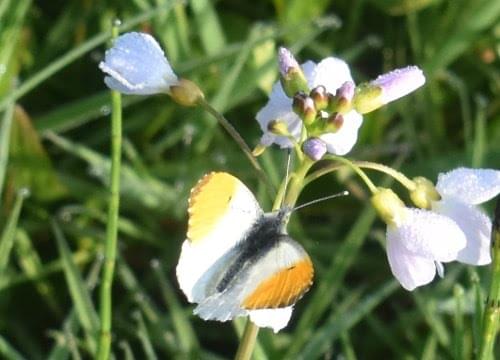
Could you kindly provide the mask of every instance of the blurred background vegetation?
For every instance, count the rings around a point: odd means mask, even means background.
[[[154,0],[103,1],[89,0],[55,1],[4,0],[0,1],[0,357],[11,359],[92,358],[98,325],[96,286],[102,261],[107,205],[107,184],[109,168],[110,98],[97,65],[103,56],[112,20],[120,17],[124,29],[151,32],[166,50],[176,72],[198,83],[213,106],[225,114],[251,146],[256,146],[261,133],[254,119],[277,76],[276,50],[279,45],[288,46],[301,61],[335,55],[348,61],[356,83],[410,63],[422,67],[429,82],[420,91],[366,116],[357,146],[349,156],[354,159],[376,161],[401,168],[408,176],[423,175],[435,180],[438,173],[459,166],[500,168],[500,2],[496,0],[322,0],[184,1]],[[470,359],[477,344],[479,323],[489,267],[473,268],[457,264],[446,265],[446,277],[411,293],[402,289],[392,278],[383,248],[384,226],[374,216],[361,183],[348,172],[339,172],[310,184],[299,203],[348,188],[354,195],[312,206],[294,215],[288,231],[308,249],[316,268],[315,285],[297,305],[290,325],[276,336],[269,330],[260,331],[256,359],[338,358]],[[186,207],[189,190],[200,176],[211,170],[226,170],[239,177],[255,192],[266,210],[271,201],[242,153],[215,121],[198,109],[177,107],[166,96],[140,97],[125,96],[124,101],[124,140],[118,265],[114,284],[113,349],[116,358],[220,359],[233,357],[244,322],[227,323],[205,322],[192,315],[192,309],[176,285],[175,267],[186,228]],[[285,153],[272,148],[259,159],[274,183],[278,183],[285,172]],[[372,174],[379,185],[387,180]]]

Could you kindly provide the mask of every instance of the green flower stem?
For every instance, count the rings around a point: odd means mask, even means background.
[[[329,155],[328,158],[330,158],[350,167],[352,170],[356,172],[359,177],[363,180],[371,192],[373,194],[377,193],[378,189],[377,188],[369,178],[360,168],[357,164],[343,157],[334,155]]]
[[[249,360],[253,352],[259,330],[259,327],[252,322],[248,318],[245,327],[239,347],[235,356],[235,360]]]
[[[484,313],[482,335],[478,360],[490,360],[494,359],[493,351],[499,327],[500,319],[500,197],[497,202],[492,232],[492,279]]]
[[[198,104],[218,121],[220,124],[229,134],[238,145],[244,153],[250,162],[257,172],[258,177],[263,181],[266,186],[270,196],[275,196],[275,189],[270,180],[259,164],[254,156],[253,157],[252,151],[238,132],[229,122],[225,117],[214,108],[203,98],[198,99]]]
[[[112,306],[112,285],[115,266],[117,247],[117,233],[118,227],[120,179],[121,155],[122,133],[122,120],[121,97],[120,93],[116,91],[111,91],[112,105],[111,128],[111,169],[110,184],[109,203],[105,247],[103,271],[100,293],[100,333],[98,345],[97,359],[106,360],[110,358],[111,338]],[[118,34],[118,28],[114,26],[112,31],[114,39]]]
[[[313,162],[307,158],[303,158],[299,163],[298,169],[291,174],[290,177],[289,186],[287,186],[288,179],[284,179],[277,193],[273,206],[273,211],[279,209],[282,203],[283,203],[290,207],[294,206],[304,186],[304,180],[308,171],[313,164]],[[251,357],[255,344],[259,329],[260,328],[248,319],[246,323],[240,344],[235,357],[235,360],[247,360]],[[285,195],[285,188],[287,188],[287,191]]]
[[[415,190],[415,184],[412,180],[407,177],[402,173],[388,166],[382,164],[365,161],[355,161],[354,164],[361,168],[372,169],[386,174],[392,177],[399,182],[410,191]]]
[[[375,170],[387,174],[395,179],[408,189],[410,191],[415,190],[415,183],[400,172],[390,167],[381,164],[364,161],[354,161],[352,162],[344,158],[331,155],[329,157],[351,167],[353,169],[362,177],[365,182],[367,178],[365,174],[358,169],[362,168]],[[328,173],[338,170],[342,165],[335,163],[324,167],[312,173],[306,178],[305,185]],[[374,184],[369,180],[368,186],[372,189],[369,183]],[[356,168],[358,168],[357,172]]]

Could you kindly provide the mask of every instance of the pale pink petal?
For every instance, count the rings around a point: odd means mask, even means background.
[[[421,69],[416,66],[406,66],[408,67],[392,70],[391,72],[381,75],[370,84],[381,87],[382,91],[382,96],[381,103],[386,104],[402,97],[412,92],[425,84],[425,77]]]
[[[453,197],[466,203],[476,205],[489,200],[500,193],[500,170],[484,169],[458,168],[449,172],[440,174],[437,183],[436,188],[439,194],[444,198],[449,197]]]
[[[457,200],[451,199],[445,199],[433,203],[432,208],[433,210],[454,220],[465,234],[467,242],[465,248],[461,250],[458,254],[457,260],[461,262],[473,265],[482,265],[489,264],[491,260],[490,248],[491,230],[492,225],[490,220],[486,215],[473,205],[466,204]]]
[[[465,247],[466,243],[465,235],[455,222],[448,217],[426,210],[406,208],[406,213],[403,217],[404,220],[394,228],[393,233],[397,233],[402,245],[411,253],[426,258],[444,262],[456,260],[459,251]]]
[[[430,283],[433,279],[436,272],[436,268],[434,260],[418,256],[408,251],[403,244],[399,232],[388,227],[387,232],[387,254],[390,267],[392,272],[395,277],[405,289],[411,291],[420,286]]]

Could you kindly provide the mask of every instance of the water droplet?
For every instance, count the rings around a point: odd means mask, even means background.
[[[99,178],[103,176],[104,174],[103,168],[98,166],[91,166],[93,165],[89,166],[88,171],[89,175],[94,176],[92,177],[97,177]]]
[[[184,189],[185,185],[184,181],[178,180],[174,183],[174,187],[176,191],[180,192]]]
[[[66,222],[66,223],[71,222],[72,218],[72,214],[70,210],[69,212],[69,209],[62,209],[59,213],[59,219],[60,217],[61,221]]]
[[[189,145],[192,143],[193,137],[196,132],[196,128],[192,125],[190,124],[188,124],[184,126],[184,130],[183,143],[184,141],[185,145]]]
[[[18,192],[19,196],[24,197],[22,198],[26,198],[30,196],[31,194],[31,192],[29,188],[25,187],[21,188],[20,188]]]
[[[227,161],[227,157],[222,153],[217,153],[213,155],[213,158],[215,162],[221,165],[224,165]]]
[[[140,312],[138,310],[134,310],[131,315],[133,319],[138,320],[140,319]]]
[[[106,105],[102,105],[104,106],[101,106],[100,111],[101,115],[106,116],[110,114],[111,113],[111,109],[110,106]]]

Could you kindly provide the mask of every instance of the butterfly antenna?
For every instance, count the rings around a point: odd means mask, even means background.
[[[289,178],[289,174],[291,163],[291,149],[288,149],[287,152],[287,160],[285,176],[285,184],[284,193],[285,195],[287,190]],[[283,196],[282,202],[280,208],[283,208],[284,202],[284,198]]]
[[[350,194],[349,193],[348,191],[342,191],[342,192],[316,199],[306,203],[300,205],[292,209],[292,212],[311,205],[327,200],[338,197],[342,196],[346,196]]]

